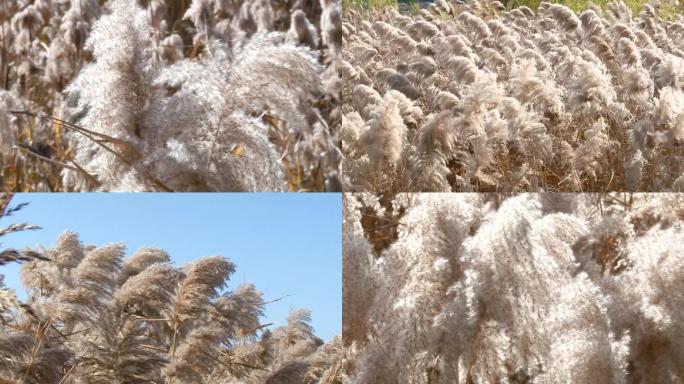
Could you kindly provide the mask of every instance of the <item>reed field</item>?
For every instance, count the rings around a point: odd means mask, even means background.
[[[107,1],[19,0],[0,3],[0,177],[4,191],[339,191],[340,79],[336,71],[341,44],[341,2],[334,0],[295,0],[197,1],[121,0]]]
[[[126,383],[287,384],[341,384],[342,344],[339,336],[325,342],[315,334],[310,311],[304,308],[292,308],[284,323],[275,324],[263,320],[271,305],[285,297],[266,299],[256,285],[247,282],[235,283],[237,265],[225,256],[211,256],[199,258],[177,267],[168,252],[160,248],[144,247],[129,253],[123,243],[85,245],[77,232],[62,232],[51,247],[0,248],[0,267],[20,263],[21,293],[14,284],[4,285],[6,269],[0,268],[0,382],[10,384]],[[0,207],[0,239],[5,240],[22,232],[43,230],[39,226],[21,222],[26,203],[11,205],[11,195],[2,195]]]
[[[351,7],[344,13],[341,75],[344,81],[342,134],[344,190],[387,193],[436,191],[533,192],[677,191],[684,189],[684,21],[679,2],[642,3],[639,13],[620,0],[575,11],[566,5],[543,2],[535,9],[525,6],[510,8],[497,1],[450,2],[439,0],[425,8],[402,13],[392,6],[375,9]]]
[[[480,193],[401,193],[391,197],[363,193],[345,194],[343,236],[343,340],[346,350],[344,373],[349,383],[540,383],[572,383],[675,384],[684,381],[684,351],[680,342],[684,324],[684,249],[684,195],[675,193],[613,193],[601,194],[525,193],[512,195]]]

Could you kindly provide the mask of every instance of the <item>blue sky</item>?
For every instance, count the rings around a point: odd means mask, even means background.
[[[138,193],[132,194],[98,193],[78,194],[15,194],[11,206],[24,202],[31,204],[14,215],[0,220],[1,228],[13,223],[25,222],[42,226],[42,230],[12,234],[2,237],[2,248],[18,248],[54,245],[58,235],[66,230],[77,231],[84,244],[100,245],[117,242],[126,242],[128,256],[142,246],[157,246],[167,251],[178,267],[201,256],[224,255],[238,266],[228,285],[229,290],[244,282],[253,283],[262,292],[265,301],[288,297],[266,305],[264,322],[284,326],[289,310],[305,307],[312,311],[313,325],[318,336],[327,340],[341,333],[341,291],[341,198],[339,194],[187,194]],[[17,265],[0,266],[0,273],[5,275],[5,285],[16,290],[22,297]]]

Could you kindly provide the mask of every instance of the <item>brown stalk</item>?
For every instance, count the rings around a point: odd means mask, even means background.
[[[100,185],[101,184],[94,176],[90,174],[81,167],[72,161],[75,166],[70,165],[59,161],[53,160],[38,154],[26,148],[21,147],[17,146],[13,146],[12,148],[20,151],[25,154],[32,156],[40,160],[48,163],[54,165],[58,166],[78,172],[79,172],[96,185]]]
[[[222,356],[226,356],[230,359],[228,363],[229,365],[234,364],[241,366],[247,367],[248,368],[266,371],[268,372],[269,370],[262,367],[259,367],[243,363],[233,361],[232,358],[229,354],[222,351],[218,351]],[[214,359],[216,361],[223,365],[226,365],[226,363],[198,347],[183,340],[183,342],[195,348],[199,351]]]
[[[261,329],[265,328],[274,324],[275,323],[269,323],[258,326],[252,329],[247,330],[247,332],[244,332],[243,335],[247,335],[252,334]]]
[[[80,133],[99,144],[104,143],[111,143],[121,147],[125,151],[138,156],[137,152],[129,142],[87,129],[52,116],[41,115],[27,111],[10,110],[9,113],[21,115],[25,115],[41,119],[45,119],[60,123],[67,128]],[[122,161],[128,162],[126,158],[121,158]],[[118,152],[113,154],[121,156]],[[112,151],[108,147],[104,148]]]
[[[124,155],[107,146],[103,143],[110,143],[116,145],[125,154],[131,155],[137,158],[141,157],[138,151],[129,142],[100,133],[92,131],[66,121],[50,116],[41,115],[26,111],[19,111],[13,110],[9,113],[30,116],[42,119],[46,119],[58,122],[67,128],[83,135],[127,165],[133,167],[132,162],[125,158]],[[151,181],[161,189],[166,192],[174,192],[171,188],[159,180],[138,170],[144,176]]]
[[[5,216],[6,212],[7,209],[9,205],[14,194],[12,193],[4,193],[0,199],[0,217]]]
[[[174,357],[175,355],[178,330],[180,324],[178,312],[178,304],[177,301],[171,318],[173,322],[173,335],[171,349],[171,356]],[[180,281],[178,281],[177,297],[181,297],[182,289],[182,285]]]
[[[178,324],[175,320],[174,322],[174,326],[172,344],[171,349],[172,353],[171,356],[174,357],[175,355],[176,347],[176,343],[178,332]]]
[[[14,145],[12,148],[22,152],[23,153],[34,157],[38,159],[46,162],[50,164],[62,167],[76,171],[80,171],[78,169],[67,164],[54,160],[48,158],[38,154],[26,148]]]
[[[162,318],[146,318],[137,316],[133,316],[136,321],[169,321],[172,319]]]
[[[139,345],[145,348],[152,349],[163,352],[167,352],[162,348],[160,348],[152,345],[144,344]]]
[[[291,295],[286,295],[279,298],[269,301],[263,303],[264,305],[272,303],[277,302],[284,299],[288,297],[291,297]]]
[[[619,199],[615,197],[610,194],[606,194],[605,197],[616,203],[621,205],[626,208],[629,209],[631,204],[625,199],[625,201]]]
[[[65,335],[62,335],[62,337],[66,338],[73,335],[84,332],[88,331],[92,329],[92,327],[88,327]]]
[[[268,372],[268,369],[247,364],[233,361],[231,360],[227,363],[205,351],[201,348],[195,345],[183,340],[182,342],[189,345],[210,358],[215,361],[222,365],[226,366],[230,369],[230,365],[233,364],[246,367],[248,368],[266,371]],[[163,349],[153,346],[145,344],[141,344],[142,347],[156,350],[163,351]],[[223,352],[219,351],[220,354],[226,356],[230,359],[232,358]]]
[[[92,179],[91,181],[97,185],[99,186],[101,184],[95,177],[91,175],[77,163],[75,161],[71,160],[71,162],[75,168],[79,169],[82,173],[89,175]]]
[[[372,228],[369,228],[368,231],[375,231],[393,227],[401,225],[405,225],[402,223],[391,223],[393,224],[389,224]]]
[[[45,331],[52,321],[48,320],[43,325],[39,325],[38,329],[36,332],[36,338],[38,342],[32,349],[31,355],[27,366],[25,371],[20,380],[20,383],[24,383],[26,380],[35,361],[35,359],[39,350],[42,346],[45,335]]]
[[[338,377],[339,374],[342,367],[342,359],[340,356],[337,361],[333,370],[333,374],[331,376],[329,380],[322,384],[333,384]]]
[[[78,363],[74,363],[71,367],[66,373],[63,377],[58,384],[62,384],[66,382],[65,381],[70,375]]]

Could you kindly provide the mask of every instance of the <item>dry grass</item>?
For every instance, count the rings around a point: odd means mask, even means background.
[[[244,284],[226,289],[235,266],[223,256],[204,257],[179,268],[172,265],[169,255],[161,249],[144,248],[125,258],[125,245],[84,246],[75,233],[66,232],[59,237],[55,246],[47,249],[17,251],[8,249],[0,251],[0,266],[12,262],[24,263],[20,276],[28,297],[22,303],[12,291],[5,288],[0,273],[0,381],[14,384],[63,383],[203,383],[210,384],[230,382],[249,384],[301,383],[306,384],[341,384],[342,349],[340,337],[326,343],[314,335],[309,311],[303,309],[291,311],[286,325],[270,329],[260,321],[269,304],[278,300],[265,301],[254,285]],[[12,216],[26,205],[10,206],[11,193],[0,197],[0,218]],[[0,231],[0,238],[14,232],[40,229],[26,224],[11,224]]]
[[[525,6],[508,11],[502,3],[470,1],[464,4],[438,1],[426,9],[407,16],[387,7],[377,10],[348,10],[344,23],[343,120],[344,180],[349,191],[374,191],[380,193],[443,191],[509,192],[530,191],[571,192],[642,191],[676,191],[684,188],[682,161],[684,87],[680,80],[684,66],[684,49],[681,45],[684,17],[670,17],[667,3],[658,6],[644,5],[642,13],[635,15],[624,2],[610,2],[604,10],[596,7],[577,13],[568,7],[544,2],[536,13]]]
[[[98,128],[83,124],[76,118],[64,116],[64,106],[70,96],[64,92],[83,68],[95,62],[92,47],[85,46],[95,22],[110,11],[111,2],[86,2],[66,3],[55,0],[37,3],[5,2],[0,5],[0,54],[2,94],[0,98],[1,128],[4,132],[0,138],[0,189],[8,192],[63,191],[75,189],[72,181],[65,183],[65,172],[73,172],[90,189],[108,190],[111,186],[100,176],[105,170],[95,168],[81,157],[88,149],[77,146],[78,129],[106,135],[87,138],[91,143],[124,140],[118,133],[105,132]],[[282,104],[282,100],[261,100],[259,106],[243,112],[266,132],[278,155],[278,166],[284,170],[281,182],[286,191],[322,191],[335,188],[338,165],[334,158],[339,144],[336,138],[339,127],[339,95],[335,93],[335,52],[329,46],[329,30],[323,31],[321,22],[330,23],[319,0],[305,0],[297,5],[314,28],[317,38],[313,53],[324,70],[319,81],[327,84],[322,91],[301,105],[302,111],[289,111],[287,116],[272,106]],[[231,45],[248,43],[257,30],[282,32],[284,37],[291,28],[292,3],[282,0],[260,4],[259,0],[240,2],[207,2],[210,30],[203,30],[194,25],[188,11],[194,2],[187,0],[165,2],[154,0],[137,2],[146,8],[152,30],[151,48],[155,50],[156,61],[163,67],[184,59],[200,63],[211,54],[211,44]],[[131,165],[120,159],[124,168],[137,168],[145,181],[145,189],[162,191],[175,190],[158,172],[144,172],[138,164]],[[228,148],[216,148],[217,152],[228,153],[238,159],[248,159],[255,156],[245,144],[237,143]],[[287,117],[297,113],[305,115],[310,127],[300,132]],[[255,89],[253,94],[269,97],[267,89]],[[106,123],[103,116],[102,125],[127,124],[122,119]],[[266,12],[261,20],[265,26],[255,24],[258,12]],[[136,144],[139,158],[145,158],[150,153],[140,151],[140,145]],[[303,46],[294,35],[287,41]],[[209,45],[202,34],[208,31],[211,35]],[[113,94],[111,104],[113,110],[118,102]],[[312,132],[315,125],[323,125],[319,132]],[[28,112],[22,116],[10,111]],[[106,153],[110,151],[101,146],[100,152]],[[137,97],[147,97],[147,90]],[[225,35],[210,29],[221,30]]]
[[[548,193],[496,194],[474,193],[401,193],[391,197],[367,193],[346,193],[344,199],[343,341],[349,355],[344,368],[349,382],[389,384],[398,382],[425,383],[439,382],[586,383],[619,381],[628,384],[673,384],[682,382],[684,356],[676,344],[684,319],[680,292],[684,275],[683,252],[675,246],[684,240],[683,195],[674,193],[608,193],[602,194]],[[394,217],[400,211],[399,232],[387,247],[387,237],[374,237],[368,230],[374,219]]]

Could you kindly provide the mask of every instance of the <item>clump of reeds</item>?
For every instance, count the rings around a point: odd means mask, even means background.
[[[55,246],[26,259],[20,275],[28,295],[25,302],[0,296],[0,380],[30,383],[77,383],[85,381],[99,383],[147,383],[151,382],[192,383],[331,383],[340,378],[341,344],[339,337],[326,344],[313,333],[309,311],[303,309],[291,312],[287,325],[270,330],[260,320],[266,305],[255,285],[245,284],[227,290],[227,283],[236,266],[222,256],[204,257],[179,268],[173,266],[169,255],[161,249],[143,248],[126,258],[124,244],[110,244],[99,247],[83,245],[75,233],[67,232],[60,236]]]
[[[220,191],[339,190],[339,172],[340,80],[336,71],[341,44],[341,3],[334,1],[272,2],[253,0],[230,3],[215,1],[176,2],[114,0],[106,2],[84,1],[67,4],[57,1],[5,4],[0,12],[3,90],[0,94],[0,159],[5,190],[127,190]]]
[[[404,191],[597,191],[681,191],[684,187],[684,82],[683,16],[663,18],[658,4],[645,4],[641,13],[634,17],[623,2],[610,2],[605,12],[596,6],[578,14],[564,5],[542,2],[537,11],[524,7],[507,10],[493,3],[473,0],[462,4],[436,3],[424,10],[406,15],[390,8],[374,11],[351,10],[345,14],[341,74],[344,80],[342,134],[346,190],[394,193]]]
[[[347,355],[344,367],[345,380],[366,383],[466,383],[470,382],[551,383],[680,383],[684,378],[684,356],[679,341],[684,324],[682,285],[684,281],[684,250],[674,245],[684,241],[684,196],[677,193],[534,194],[442,193],[399,194],[392,196],[357,193],[344,196],[343,251],[343,340]],[[381,230],[389,226],[397,229],[392,232]]]

